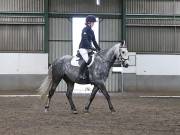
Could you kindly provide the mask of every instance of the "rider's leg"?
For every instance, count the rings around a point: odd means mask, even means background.
[[[88,58],[88,51],[85,49],[81,49],[83,48],[79,49],[79,51],[84,61],[83,62],[80,67],[79,72],[79,78],[77,79],[83,79],[83,75],[84,71],[87,66]]]
[[[82,48],[81,49],[80,47],[79,52],[86,63],[87,63],[89,59],[88,55],[88,51],[86,49]]]
[[[82,63],[80,68],[79,71],[79,78],[83,78],[83,74],[86,67],[87,67],[87,64],[84,60],[83,63]]]

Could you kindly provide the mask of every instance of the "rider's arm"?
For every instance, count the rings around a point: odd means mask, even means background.
[[[100,47],[99,47],[95,38],[94,32],[92,32],[92,41],[95,47],[98,51],[100,51]]]

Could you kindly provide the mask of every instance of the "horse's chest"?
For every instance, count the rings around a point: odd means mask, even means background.
[[[103,64],[100,66],[96,69],[95,68],[95,72],[97,72],[97,76],[98,74],[101,78],[108,77],[109,71],[108,66],[105,64]]]

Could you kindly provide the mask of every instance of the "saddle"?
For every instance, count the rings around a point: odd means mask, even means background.
[[[71,65],[74,66],[80,67],[80,66],[84,60],[83,59],[80,53],[78,52],[80,51],[77,51],[77,55],[75,57],[74,55],[71,61]],[[89,59],[87,63],[89,65],[86,67],[90,67],[94,61],[94,55],[95,55],[93,51],[89,51],[88,53]]]
[[[89,51],[88,53],[89,59],[87,63],[88,64],[87,67],[84,72],[83,76],[84,76],[82,80],[80,81],[83,82],[88,82],[89,80],[89,72],[88,67],[90,67],[94,61],[94,57],[95,55],[93,51]],[[76,56],[73,57],[71,61],[71,65],[75,66],[80,67],[80,66],[84,60],[83,59],[83,58],[79,52],[80,51],[78,51]]]
[[[89,59],[87,63],[89,65],[90,64],[92,60],[92,56],[94,53],[95,52],[92,51],[88,52]],[[77,54],[76,56],[80,58],[79,63],[81,59],[82,61],[83,59],[78,49]],[[81,61],[80,65],[82,63]]]

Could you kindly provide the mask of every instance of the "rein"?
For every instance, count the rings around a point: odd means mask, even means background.
[[[98,54],[96,55],[100,56],[104,63],[107,62],[111,63],[112,61],[104,59],[104,58],[100,53],[100,52],[104,52],[104,50],[102,50],[96,53]],[[120,53],[120,58],[116,58],[121,62],[128,60],[128,57],[127,59],[123,58],[121,54]],[[122,46],[122,48],[123,48],[123,47]]]

